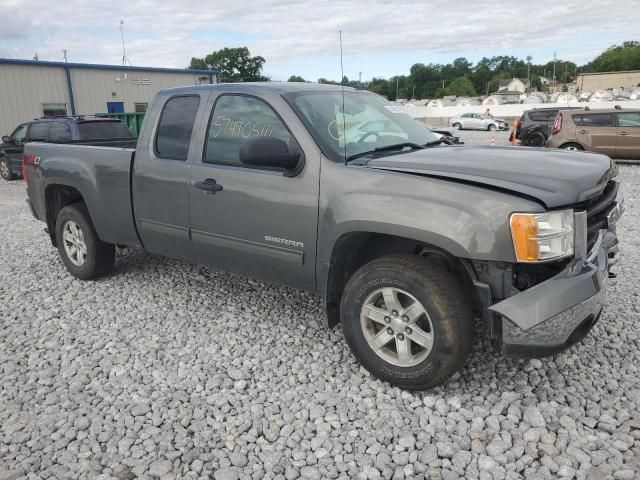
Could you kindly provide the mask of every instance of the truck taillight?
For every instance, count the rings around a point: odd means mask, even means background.
[[[556,134],[557,133],[561,130],[562,124],[562,113],[558,113],[558,114],[556,117],[552,132],[552,134]]]
[[[34,155],[30,155],[24,154],[22,158],[22,168],[23,178],[25,182],[28,182],[29,177],[28,166],[31,165],[37,165],[37,163],[38,157]]]

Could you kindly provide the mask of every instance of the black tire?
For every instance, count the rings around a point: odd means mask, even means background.
[[[530,133],[527,137],[525,144],[526,146],[539,147],[543,147],[545,144],[547,139],[543,132],[535,131]]]
[[[348,281],[341,302],[341,323],[346,340],[353,354],[364,367],[375,376],[396,386],[412,390],[422,390],[434,387],[444,382],[463,366],[471,350],[474,333],[474,319],[471,307],[458,281],[444,267],[414,255],[392,255],[373,260],[359,269]],[[405,291],[417,299],[425,309],[432,325],[433,345],[428,355],[418,364],[406,367],[394,365],[377,354],[367,341],[361,321],[361,311],[366,300],[378,290],[387,286]],[[392,349],[398,344],[392,342]]]
[[[15,180],[18,177],[13,172],[9,163],[8,159],[4,158],[0,158],[0,175],[4,180],[9,181]]]
[[[459,123],[455,123],[451,126],[454,126],[452,127],[458,130],[461,130],[462,129],[462,125]]]
[[[56,240],[59,253],[65,267],[74,276],[83,280],[89,280],[105,274],[110,270],[114,263],[115,255],[115,249],[114,245],[103,242],[98,237],[85,204],[77,203],[66,206],[59,211],[56,222]],[[67,252],[63,234],[66,223],[75,222],[81,231],[86,248],[86,257],[81,265],[76,265]]]
[[[584,151],[584,149],[580,144],[574,143],[566,143],[560,147],[561,149],[573,151]]]
[[[498,129],[497,128],[495,124],[490,124],[488,127],[488,131],[490,131],[494,132]]]

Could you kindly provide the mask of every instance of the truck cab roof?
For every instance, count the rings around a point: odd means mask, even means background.
[[[178,94],[204,90],[217,91],[223,92],[227,91],[251,93],[266,92],[270,92],[278,94],[283,94],[303,92],[339,92],[343,90],[353,92],[358,90],[352,87],[330,84],[324,84],[305,82],[249,82],[247,83],[230,83],[210,84],[194,86],[175,87],[161,90],[159,93],[165,93]]]

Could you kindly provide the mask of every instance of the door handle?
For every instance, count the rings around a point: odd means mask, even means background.
[[[583,130],[585,129],[581,130],[578,132],[581,134],[587,134],[588,132],[588,130]]]
[[[223,190],[223,186],[217,183],[215,179],[208,178],[203,181],[199,181],[195,182],[195,187],[209,193],[214,194],[218,192]]]
[[[626,136],[630,135],[630,133],[625,131],[623,131],[618,134],[622,136]]]

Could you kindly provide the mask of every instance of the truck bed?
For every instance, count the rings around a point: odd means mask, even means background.
[[[25,146],[25,155],[39,156],[37,168],[32,168],[29,172],[28,190],[34,212],[38,218],[46,220],[46,198],[59,186],[70,189],[75,189],[84,199],[99,237],[104,241],[109,243],[133,246],[140,244],[133,220],[130,187],[130,172],[136,148],[125,148],[115,145],[132,145],[132,139],[126,140],[88,141],[68,143],[30,143]]]

